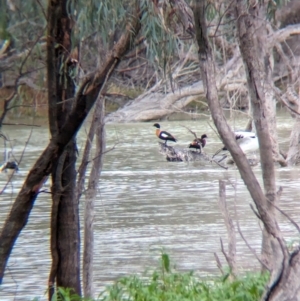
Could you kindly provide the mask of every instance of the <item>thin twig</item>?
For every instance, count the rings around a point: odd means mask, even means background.
[[[0,192],[0,195],[3,194],[6,188],[11,181],[11,180],[13,177],[16,171],[15,170],[11,173],[13,174],[10,174],[7,180],[7,181],[4,186]]]
[[[17,78],[16,83],[16,85],[18,81],[21,76],[22,77],[24,75],[22,70],[25,64],[32,52],[34,48],[37,44],[39,40],[40,40],[43,35],[44,37],[44,33],[47,27],[45,27],[41,32],[41,33],[34,42],[32,46],[29,50],[23,61],[22,60],[21,64],[19,68],[19,72],[20,76],[19,78]]]
[[[195,132],[194,132],[190,129],[187,127],[183,125],[180,125],[185,128],[189,131],[189,132],[193,134],[196,139],[198,139],[198,138]]]
[[[214,252],[214,256],[217,263],[217,266],[223,275],[224,275],[224,273],[222,265],[218,256],[216,252]]]
[[[256,212],[252,204],[250,204],[250,207],[259,220],[262,220],[261,216],[257,213],[259,212]]]
[[[227,12],[231,7],[231,6],[234,1],[235,0],[232,0],[229,4],[225,9],[221,16],[220,15],[219,20],[214,33],[213,36],[214,37],[215,37],[218,30],[220,26],[223,19],[223,18]]]
[[[42,127],[39,125],[28,124],[20,123],[3,123],[3,125],[18,126],[22,125],[23,126],[38,127]]]
[[[256,253],[256,252],[250,245],[247,241],[242,232],[240,228],[239,222],[237,218],[236,222],[238,230],[239,233],[241,237],[245,243],[248,248],[259,262],[263,267],[269,271],[271,271],[269,267],[262,261]]]
[[[210,123],[211,122],[207,121],[208,126],[210,127],[219,138],[221,141],[221,139],[218,132],[216,130]]]
[[[216,163],[217,165],[227,170],[229,168],[225,166],[219,163],[219,162],[212,158],[212,162]]]
[[[26,142],[25,141],[25,145],[23,149],[19,160],[18,163],[19,165],[22,161],[23,157],[25,153],[25,151],[28,145],[32,135],[33,131],[32,128],[30,132],[30,133]]]
[[[223,243],[222,238],[220,238],[221,248],[221,250],[229,266],[231,266],[229,257],[228,256],[226,252],[225,251]]]
[[[286,213],[277,206],[274,204],[268,199],[267,199],[270,204],[284,216],[292,223],[299,233],[300,233],[300,228],[298,224]]]
[[[38,4],[41,8],[41,10],[44,16],[45,20],[47,20],[47,16],[44,8],[40,1],[41,0],[35,0],[39,3]]]

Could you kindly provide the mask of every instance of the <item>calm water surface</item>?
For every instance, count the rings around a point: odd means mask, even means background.
[[[233,215],[235,203],[238,219],[244,235],[253,248],[260,252],[260,226],[249,206],[251,199],[236,169],[223,170],[211,164],[167,162],[158,151],[158,146],[152,123],[137,123],[135,124],[107,124],[107,148],[115,148],[105,155],[105,161],[96,203],[95,234],[95,286],[97,292],[117,278],[132,273],[141,273],[147,268],[156,266],[162,250],[167,252],[180,271],[193,270],[201,276],[218,274],[213,252],[217,252],[220,258],[225,265],[220,249],[220,237],[226,242],[226,231],[218,205],[218,192],[219,180],[228,180],[227,193],[228,205]],[[48,194],[44,193],[38,197],[28,223],[17,241],[10,258],[3,284],[0,288],[0,300],[31,300],[35,297],[45,300],[50,261],[49,244],[49,224],[51,200]],[[13,150],[15,157],[20,157],[27,140],[29,140],[21,163],[19,172],[0,197],[0,226],[2,225],[17,194],[28,172],[48,142],[49,134],[47,128],[3,127],[3,133],[14,139]],[[284,188],[280,206],[299,224],[300,202],[299,168],[277,168],[277,183]],[[185,125],[200,134],[205,132],[209,137],[206,152],[210,155],[222,145],[213,130],[207,125],[208,119],[200,121],[161,122],[162,127],[178,137],[178,146],[186,147],[194,137],[181,125]],[[238,235],[237,250],[241,270],[257,268],[258,264]],[[281,114],[278,120],[278,131],[282,147],[286,150],[292,122],[288,114]],[[283,217],[279,215],[280,225],[288,242],[297,238],[297,232]],[[81,132],[78,141],[79,154],[82,152],[88,124]],[[244,128],[245,122],[238,118],[230,123],[237,129]],[[6,174],[0,174],[0,190],[6,184]],[[253,169],[261,183],[261,171],[258,165]],[[0,156],[5,148],[0,144]],[[80,205],[83,214],[83,198]],[[49,190],[49,182],[44,188]]]

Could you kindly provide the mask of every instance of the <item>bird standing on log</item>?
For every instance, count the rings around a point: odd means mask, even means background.
[[[167,141],[171,141],[176,142],[177,140],[174,136],[169,133],[165,131],[160,130],[160,125],[157,123],[156,123],[152,126],[156,127],[156,136],[162,140],[166,141],[165,142],[165,145],[167,145]]]
[[[200,137],[202,138],[197,138],[192,141],[189,146],[189,148],[194,148],[198,150],[202,150],[202,148],[204,148],[206,144],[206,138],[208,138],[206,134],[204,134]]]

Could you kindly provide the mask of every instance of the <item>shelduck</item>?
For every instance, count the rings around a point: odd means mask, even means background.
[[[259,148],[258,139],[255,133],[246,131],[236,131],[238,132],[234,132],[235,138],[240,147],[244,153],[244,154],[248,154],[249,153],[254,152]],[[229,151],[227,149],[225,146],[219,150],[215,153],[213,157],[214,157],[222,152],[224,153]]]
[[[0,166],[0,172],[13,173],[15,171],[17,172],[19,170],[17,162],[13,161],[8,161],[4,163]]]
[[[208,138],[206,134],[204,134],[200,137],[202,138],[197,138],[192,141],[189,146],[189,148],[194,148],[198,150],[200,150],[205,147],[206,143],[206,138]]]
[[[152,126],[156,127],[156,132],[155,132],[157,137],[160,138],[160,139],[165,141],[165,145],[167,145],[167,141],[171,141],[176,142],[177,140],[174,136],[169,133],[165,131],[160,130],[160,125],[157,123],[156,123]]]

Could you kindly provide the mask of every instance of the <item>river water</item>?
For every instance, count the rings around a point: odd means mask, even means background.
[[[168,162],[158,151],[158,141],[154,134],[153,123],[135,123],[133,124],[110,124],[106,125],[107,137],[107,149],[113,149],[106,154],[96,203],[94,283],[97,292],[117,278],[132,273],[141,273],[147,269],[155,267],[162,251],[167,252],[178,269],[182,271],[193,270],[200,276],[219,275],[213,253],[217,253],[222,262],[226,266],[220,248],[220,237],[226,246],[226,230],[218,204],[219,180],[226,180],[228,206],[235,220],[239,221],[240,226],[249,244],[259,253],[261,237],[260,225],[250,208],[251,198],[237,170],[233,168],[226,170],[211,164],[176,162]],[[42,192],[37,199],[28,223],[15,244],[0,291],[0,300],[31,300],[35,297],[45,301],[47,297],[46,289],[50,263],[49,242],[49,223],[51,203],[50,195]],[[0,228],[3,223],[16,196],[28,172],[49,141],[49,135],[46,127],[35,128],[14,126],[5,126],[2,131],[13,141],[13,154],[19,159],[27,143],[19,171],[0,196]],[[203,117],[200,121],[165,121],[160,123],[162,127],[178,138],[177,146],[185,148],[194,137],[183,126],[188,127],[199,135],[206,133],[209,138],[205,150],[207,154],[212,154],[222,145],[217,136],[208,124],[209,119]],[[277,183],[284,188],[279,206],[299,224],[300,201],[299,168],[277,168]],[[258,268],[258,263],[238,234],[237,245],[238,263],[241,271]],[[292,122],[288,114],[282,112],[278,118],[278,132],[281,146],[286,151]],[[278,215],[279,222],[288,244],[297,239],[297,232],[283,216]],[[80,133],[78,140],[79,153],[82,152],[88,126],[88,122]],[[244,128],[245,120],[237,116],[230,123],[236,129]],[[0,176],[0,192],[6,183],[7,177],[3,172]],[[258,165],[252,168],[261,183],[261,171]],[[0,140],[0,156],[5,148]],[[82,216],[83,210],[84,197],[80,205]],[[50,184],[46,183],[45,190],[49,189]]]

